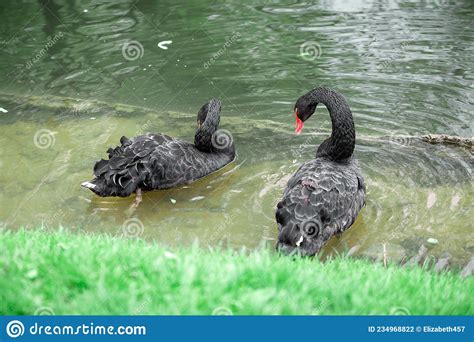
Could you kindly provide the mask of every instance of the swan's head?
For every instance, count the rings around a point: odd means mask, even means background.
[[[207,118],[209,113],[214,113],[219,114],[221,110],[221,102],[217,99],[212,99],[209,101],[201,107],[198,113],[197,118],[197,124],[198,128],[201,128]]]
[[[326,244],[327,238],[324,233],[322,228],[323,226],[320,219],[316,217],[311,219],[298,221],[297,222],[294,217],[285,224],[279,224],[279,233],[277,245],[277,250],[282,253],[288,255],[313,256],[317,254],[322,248]]]
[[[295,133],[300,134],[304,126],[304,122],[312,116],[316,110],[317,104],[311,97],[306,94],[300,97],[297,101],[294,107],[294,113],[296,120]]]

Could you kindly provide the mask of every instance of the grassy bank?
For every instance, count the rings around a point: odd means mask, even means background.
[[[474,277],[463,280],[455,273],[438,274],[418,268],[383,267],[366,261],[341,258],[322,263],[315,260],[280,257],[268,251],[259,251],[248,254],[225,251],[212,251],[196,248],[172,250],[138,240],[117,239],[105,236],[74,235],[63,232],[49,233],[34,231],[21,231],[16,233],[0,232],[0,314],[35,314],[53,312],[57,314],[342,314],[474,314],[474,306],[471,295],[474,291]]]

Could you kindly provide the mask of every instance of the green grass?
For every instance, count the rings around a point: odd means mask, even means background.
[[[428,314],[465,315],[474,314],[472,295],[474,288],[474,278],[461,279],[457,273],[438,274],[419,268],[384,267],[367,261],[340,257],[323,263],[313,259],[294,259],[275,255],[272,251],[262,250],[249,253],[192,248],[173,250],[139,240],[131,240],[100,236],[71,234],[64,232],[22,231],[0,233],[0,314],[34,314],[41,306],[58,314],[210,314],[214,313],[253,314],[404,314]]]

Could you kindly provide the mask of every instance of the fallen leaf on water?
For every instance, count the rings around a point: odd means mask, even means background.
[[[158,43],[158,47],[162,49],[167,50],[168,48],[167,44],[168,45],[172,43],[172,40],[165,40],[167,41],[162,41]]]
[[[201,200],[205,198],[204,196],[198,196],[191,198],[190,202],[191,201],[197,201]]]

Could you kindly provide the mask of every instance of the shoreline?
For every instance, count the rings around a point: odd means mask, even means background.
[[[2,291],[0,310],[1,315],[31,315],[41,309],[59,315],[83,314],[104,315],[108,314],[159,315],[342,315],[474,315],[474,305],[470,299],[474,289],[474,277],[461,278],[457,272],[449,271],[438,273],[431,269],[416,266],[403,267],[390,263],[386,267],[370,261],[341,256],[323,262],[313,259],[283,257],[265,250],[235,252],[223,249],[207,249],[197,247],[169,249],[156,243],[148,243],[142,240],[117,238],[105,235],[71,234],[66,231],[48,232],[37,230],[1,231],[0,238],[3,252],[0,258],[0,287]]]

